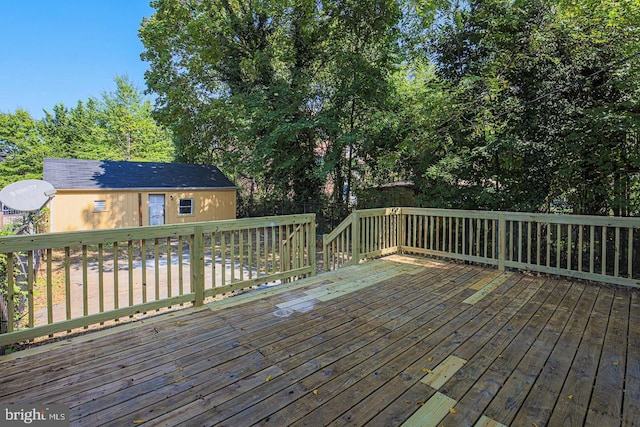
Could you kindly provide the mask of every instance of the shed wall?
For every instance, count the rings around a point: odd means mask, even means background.
[[[140,226],[140,210],[142,214],[142,225],[149,225],[149,195],[164,195],[165,202],[164,217],[164,224],[176,224],[190,222],[226,219],[234,219],[236,215],[236,189],[198,190],[170,190],[164,191],[81,191],[58,190],[56,195],[50,203],[50,232],[133,227]],[[178,214],[179,199],[193,199],[193,214]],[[104,210],[96,210],[96,201],[100,201],[97,205],[104,201]]]

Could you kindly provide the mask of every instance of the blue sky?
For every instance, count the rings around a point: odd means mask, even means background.
[[[61,102],[70,107],[91,97],[99,98],[103,92],[115,90],[114,76],[127,74],[141,91],[145,88],[144,73],[148,65],[140,59],[143,47],[138,37],[138,30],[144,16],[150,17],[154,10],[149,5],[149,0],[0,0],[0,109],[0,113],[10,113],[19,108],[28,111],[36,120],[43,117],[43,109],[51,111],[54,105]]]

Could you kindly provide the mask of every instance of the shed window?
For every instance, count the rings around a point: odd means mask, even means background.
[[[193,199],[189,198],[185,199],[179,199],[179,214],[182,215],[189,215],[193,214]]]
[[[94,200],[94,211],[105,211],[106,209],[106,200]]]

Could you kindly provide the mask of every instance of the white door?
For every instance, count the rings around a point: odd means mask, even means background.
[[[165,196],[162,194],[159,195],[155,194],[150,194],[148,199],[149,205],[149,225],[163,225],[165,222]]]

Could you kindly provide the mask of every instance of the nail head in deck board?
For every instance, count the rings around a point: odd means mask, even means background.
[[[437,391],[424,405],[420,406],[418,410],[401,425],[401,427],[435,427],[449,414],[451,409],[456,405],[456,401],[445,395]]]
[[[421,383],[428,385],[435,389],[438,389],[461,368],[467,361],[453,355],[451,355],[420,380]]]

